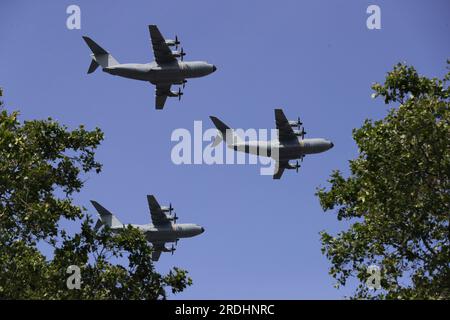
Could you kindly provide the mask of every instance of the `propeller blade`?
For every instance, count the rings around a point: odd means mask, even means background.
[[[298,173],[298,170],[300,166],[299,165],[298,161],[296,161],[296,173]]]

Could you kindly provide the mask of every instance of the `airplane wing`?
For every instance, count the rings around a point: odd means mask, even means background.
[[[288,161],[277,161],[275,167],[275,171],[273,177],[273,179],[280,179],[284,172],[284,171],[288,165]]]
[[[276,127],[279,131],[279,140],[280,142],[285,141],[296,139],[297,137],[294,132],[282,109],[275,109],[275,113]]]
[[[154,196],[152,195],[147,195],[147,198],[151,216],[152,223],[156,226],[160,225],[164,225],[171,222],[171,221],[164,212]]]
[[[162,252],[166,249],[165,247],[165,243],[163,242],[157,242],[153,243],[152,244],[152,250],[153,248],[152,255],[152,261],[158,261]]]
[[[160,110],[164,108],[164,105],[169,93],[170,93],[171,84],[158,84],[156,85],[155,94],[155,105],[156,109]]]
[[[149,29],[155,60],[158,64],[162,63],[166,63],[176,61],[176,57],[172,53],[171,49],[169,47],[166,43],[164,38],[160,32],[156,25],[149,25]]]

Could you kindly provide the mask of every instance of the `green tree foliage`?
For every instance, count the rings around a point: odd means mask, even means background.
[[[449,73],[442,79],[430,79],[419,75],[413,67],[398,63],[387,75],[384,84],[373,84],[374,98],[380,96],[386,104],[394,104],[384,119],[376,121],[366,120],[362,127],[353,131],[353,137],[359,148],[359,156],[349,162],[351,175],[346,179],[339,171],[334,171],[329,180],[330,188],[319,188],[317,193],[323,210],[333,210],[339,220],[345,219],[351,223],[348,229],[333,236],[325,232],[321,232],[322,250],[331,263],[330,273],[337,281],[337,286],[344,285],[350,277],[357,277],[359,283],[354,298],[419,299],[450,299],[450,229],[449,224],[450,210],[450,134]],[[381,290],[370,291],[366,285],[369,274],[366,269],[371,263],[381,267]]]
[[[0,100],[0,299],[166,299],[166,288],[170,286],[172,293],[180,292],[192,283],[186,271],[176,268],[164,276],[156,272],[151,260],[151,249],[141,232],[130,226],[114,236],[106,226],[95,231],[93,222],[83,209],[72,202],[72,195],[83,188],[82,175],[93,171],[100,172],[101,164],[96,161],[94,151],[103,139],[103,134],[98,128],[89,132],[82,126],[72,131],[51,119],[19,122],[17,112],[7,113]],[[81,270],[81,289],[68,289],[65,282],[69,276],[66,272],[69,265],[78,265]],[[61,219],[71,220],[81,225],[79,232],[69,235],[59,225]],[[51,258],[44,256],[39,249],[40,243],[48,243],[54,252]],[[129,261],[123,265],[119,261]]]

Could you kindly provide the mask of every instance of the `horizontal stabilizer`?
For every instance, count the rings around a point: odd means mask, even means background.
[[[93,61],[91,63],[88,70],[88,74],[94,72],[99,64],[103,68],[107,68],[119,64],[117,60],[113,56],[91,39],[89,37],[83,36],[83,38],[89,47],[92,52],[91,56]]]
[[[219,131],[215,138],[214,139],[213,143],[211,144],[211,148],[215,148],[218,145],[223,141],[222,135],[223,134]]]
[[[93,205],[99,214],[100,216],[101,221],[106,225],[113,228],[116,227],[122,227],[123,225],[112,213],[98,203],[98,202],[91,200],[92,205]],[[98,226],[95,227],[98,228]]]
[[[234,130],[227,126],[226,124],[216,117],[212,116],[210,116],[210,118],[216,127],[219,132],[212,145],[212,147],[214,147],[219,144],[222,140],[223,139],[226,143],[228,146],[232,146],[236,144],[237,143],[242,143],[242,140],[235,134]]]
[[[94,60],[92,60],[87,73],[89,74],[94,72],[97,68],[100,65]]]
[[[93,40],[86,36],[83,36],[83,38],[91,50],[94,55],[98,55],[107,54],[109,53],[101,47],[95,42]]]

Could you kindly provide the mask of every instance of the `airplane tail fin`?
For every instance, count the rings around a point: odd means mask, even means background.
[[[229,127],[219,119],[217,117],[211,116],[210,117],[210,118],[218,130],[219,131],[212,145],[212,147],[213,147],[217,146],[223,139],[227,144],[227,146],[232,146],[238,142],[241,142],[241,139],[235,134],[234,130]]]
[[[91,39],[87,36],[83,36],[84,40],[91,50],[92,54],[91,53],[92,60],[88,70],[88,74],[95,71],[99,65],[105,68],[119,64],[117,60],[113,56]]]
[[[94,206],[98,213],[99,213],[101,222],[106,225],[112,228],[120,227],[124,226],[123,225],[112,213],[95,201],[91,200],[92,205]],[[99,225],[95,226],[98,227],[98,226]]]

